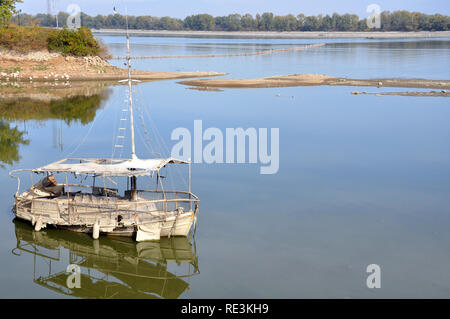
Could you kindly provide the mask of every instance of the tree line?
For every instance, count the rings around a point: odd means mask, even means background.
[[[368,31],[379,30],[367,28],[366,18],[361,18],[354,14],[340,14],[309,16],[302,14],[294,15],[290,14],[281,16],[266,12],[255,16],[248,14],[243,15],[235,14],[214,17],[208,14],[198,14],[189,16],[184,19],[168,17],[140,16],[128,16],[128,24],[130,29],[149,30],[179,30],[224,31]],[[418,12],[400,11],[385,11],[381,13],[381,26],[380,31],[445,31],[450,30],[450,17],[442,14],[426,14]],[[126,29],[126,16],[117,14],[90,16],[81,12],[81,25],[92,29]],[[51,27],[56,26],[56,17],[48,14],[38,14],[34,15],[24,14],[18,14],[13,17],[11,22],[18,24],[25,24],[33,21],[42,26]],[[69,15],[61,11],[57,16],[60,27],[64,26]]]

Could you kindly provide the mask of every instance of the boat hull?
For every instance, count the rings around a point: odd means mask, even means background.
[[[192,227],[195,216],[195,212],[191,211],[192,212],[186,212],[187,214],[178,219],[174,226],[174,221],[167,221],[160,225],[160,223],[155,223],[160,229],[160,237],[168,237],[179,236],[186,237],[189,233]],[[122,237],[128,237],[135,238],[138,230],[138,226],[129,226],[125,227],[118,227],[106,232],[100,230],[100,235]],[[53,227],[57,229],[89,234],[93,234],[93,227],[73,225],[73,226],[68,225],[48,224],[48,226]],[[26,218],[21,217],[17,215],[16,216],[17,219],[22,221],[27,222],[33,226],[35,226],[31,220]]]
[[[111,213],[111,207],[104,206],[102,212],[102,207],[96,206],[94,210],[84,211],[75,205],[66,209],[61,209],[61,205],[55,205],[47,203],[45,206],[37,200],[26,205],[17,198],[14,213],[18,219],[30,222],[36,231],[49,226],[59,229],[91,234],[95,237],[95,229],[96,223],[99,230],[98,235],[130,237],[136,238],[137,241],[153,240],[157,240],[161,237],[183,236],[187,236],[195,223],[198,211],[198,206],[195,206],[195,210],[186,210],[180,209],[169,211],[163,211],[153,210],[146,212],[141,210],[137,211],[125,211],[118,213]]]

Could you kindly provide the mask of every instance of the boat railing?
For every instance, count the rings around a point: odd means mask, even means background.
[[[102,220],[108,221],[107,225],[117,227],[121,219],[129,220],[134,218],[136,222],[143,223],[150,221],[163,221],[170,215],[161,215],[158,213],[163,212],[167,214],[182,209],[185,211],[196,210],[198,206],[190,201],[181,199],[176,201],[169,200],[153,201],[143,201],[129,202],[125,204],[110,202],[96,203],[76,202],[68,201],[66,205],[59,205],[52,200],[48,199],[40,199],[34,202],[40,202],[41,205],[34,205],[33,208],[29,207],[22,207],[19,211],[35,216],[35,218],[42,216],[47,224],[51,220],[64,220],[70,224],[93,225],[98,219],[102,225]],[[115,221],[113,226],[110,221]]]
[[[164,205],[163,210],[168,211],[177,210],[180,206],[185,210],[192,210],[194,205],[198,205],[199,201],[198,197],[192,193],[184,191],[166,190],[137,190],[138,194],[143,198],[153,201],[156,203],[160,202]]]
[[[141,198],[152,202],[158,206],[158,210],[170,211],[171,210],[176,210],[180,207],[191,210],[197,206],[200,200],[195,194],[186,191],[172,190],[136,190]],[[83,184],[63,183],[59,185],[63,185],[65,187],[63,196],[67,196],[71,198],[84,191],[81,190],[90,190],[93,195],[103,196],[112,198],[116,197],[117,198],[129,199],[130,197],[129,191],[125,191],[124,196],[120,196],[117,189],[99,186]],[[19,194],[20,186],[20,178],[14,174],[18,172],[31,171],[27,169],[19,169],[10,172],[10,176],[17,179],[18,185],[17,183],[16,199]],[[162,204],[164,207],[159,208]]]
[[[172,190],[144,190],[140,189],[142,190],[137,190],[138,194],[142,197],[149,200],[158,200],[187,199],[191,199],[195,201],[199,201],[198,197],[194,194],[186,191]],[[80,188],[96,190],[105,190],[104,193],[108,193],[112,195],[118,191],[118,189],[99,186],[95,186],[80,184],[64,184],[64,186],[67,186],[67,191],[70,193],[77,193],[76,189]],[[125,191],[125,197],[128,197],[128,192],[130,191]],[[106,195],[104,194],[97,194],[100,195]]]
[[[144,190],[140,189],[142,190],[137,190],[138,193],[142,195],[147,194],[153,194],[161,199],[180,198],[180,199],[185,198],[191,198],[195,200],[199,200],[195,194],[186,191],[172,190]],[[81,184],[60,184],[71,188],[70,192],[73,192],[76,188],[95,189],[106,189],[113,190],[113,188],[104,187],[100,186],[96,186]]]
[[[87,218],[93,218],[97,215],[105,215],[110,214],[129,218],[134,216],[140,219],[148,219],[152,213],[161,212],[170,212],[182,210],[187,211],[193,211],[197,209],[199,201],[198,197],[191,193],[183,191],[168,191],[138,190],[139,199],[135,201],[119,196],[104,196],[87,193],[72,192],[63,194],[56,199],[43,197],[34,199],[32,206],[22,205],[19,200],[17,208],[23,212],[27,212],[34,215],[45,215],[52,211],[57,214],[56,218],[64,218],[64,215],[71,220],[83,216]],[[71,188],[78,185],[72,184]]]

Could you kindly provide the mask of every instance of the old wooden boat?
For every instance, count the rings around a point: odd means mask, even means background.
[[[150,240],[157,240],[161,237],[187,236],[191,229],[195,229],[197,215],[199,210],[199,199],[191,191],[191,166],[189,161],[172,158],[156,158],[142,159],[137,157],[135,150],[132,86],[129,37],[127,34],[127,49],[128,79],[124,80],[128,85],[128,99],[131,139],[131,158],[67,158],[33,169],[14,170],[9,174],[19,180],[13,210],[17,218],[31,222],[37,232],[48,225],[82,232],[91,233],[94,239],[103,234],[135,237],[137,241]],[[183,191],[166,189],[160,171],[164,168],[178,164],[183,164],[188,167],[188,182],[187,189]],[[20,179],[17,172],[30,171],[32,186],[24,191],[20,190]],[[154,185],[153,188],[138,188],[138,185]],[[35,184],[33,175],[41,175],[39,181]],[[154,183],[144,182],[144,179],[154,180]],[[106,186],[111,182],[118,187]]]

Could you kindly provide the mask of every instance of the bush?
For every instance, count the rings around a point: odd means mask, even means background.
[[[31,26],[25,27],[12,24],[7,27],[0,27],[0,47],[21,52],[25,52],[30,51],[47,49],[47,39],[51,30],[49,29],[37,26]]]
[[[56,31],[52,31],[48,36],[47,42],[49,51],[54,51],[62,53],[63,55],[67,55],[84,56],[93,55],[95,56],[99,54],[101,50],[99,43],[95,39],[92,33],[87,27],[81,27],[77,30],[64,29]]]

